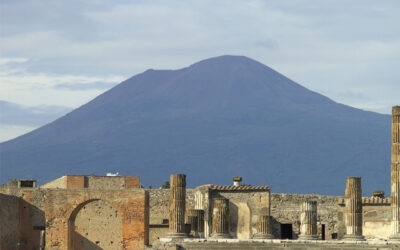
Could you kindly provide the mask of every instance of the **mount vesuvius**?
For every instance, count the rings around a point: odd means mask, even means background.
[[[388,190],[390,183],[390,116],[361,110],[337,103],[326,97],[305,88],[261,63],[242,56],[221,56],[204,60],[179,70],[148,70],[125,81],[86,104],[55,121],[17,138],[0,144],[0,181],[4,182],[9,178],[34,178],[42,182],[68,174],[96,174],[103,175],[107,172],[118,172],[124,175],[139,175],[144,185],[160,186],[173,173],[186,173],[189,187],[207,183],[230,184],[232,176],[243,176],[245,184],[272,185],[272,192],[343,194],[346,176],[362,176],[363,188],[365,195],[374,190]]]

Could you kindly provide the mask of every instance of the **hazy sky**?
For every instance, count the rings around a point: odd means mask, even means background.
[[[279,1],[255,0],[171,1],[167,0],[83,1],[50,1],[1,0],[0,5],[0,100],[9,103],[0,103],[0,142],[9,139],[33,129],[83,104],[123,80],[149,68],[160,69],[174,69],[184,67],[202,59],[227,54],[248,56],[269,66],[304,86],[327,96],[336,101],[356,107],[382,113],[390,113],[391,105],[400,104],[400,1],[336,0],[295,0]],[[21,114],[15,118],[16,111]]]

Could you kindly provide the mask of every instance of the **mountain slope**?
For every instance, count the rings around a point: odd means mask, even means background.
[[[272,185],[274,192],[307,192],[337,194],[343,193],[345,176],[358,175],[363,177],[364,191],[369,192],[376,189],[388,189],[390,166],[390,116],[359,110],[335,102],[326,97],[305,88],[266,66],[246,57],[234,56],[222,56],[205,60],[179,70],[148,70],[125,81],[86,104],[63,117],[26,135],[1,144],[1,180],[11,177],[31,177],[46,181],[64,174],[104,174],[108,172],[118,172],[122,174],[139,175],[145,185],[159,186],[172,173],[182,172],[188,174],[188,184],[192,186],[207,183],[229,184],[232,176],[243,175],[245,183]]]

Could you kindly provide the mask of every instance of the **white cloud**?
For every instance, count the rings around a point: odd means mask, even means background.
[[[0,2],[2,31],[0,58],[0,99],[29,106],[46,105],[56,105],[78,107],[96,96],[114,84],[149,68],[175,69],[187,66],[201,59],[226,54],[246,55],[271,67],[312,90],[320,92],[337,101],[358,107],[388,113],[392,105],[398,104],[400,72],[397,65],[400,60],[400,30],[395,28],[400,22],[400,2],[393,0],[383,1],[363,0],[348,1],[342,0],[312,0],[278,1],[273,0],[169,1],[154,0],[142,1],[46,1],[22,0],[18,1],[4,1]],[[368,99],[362,99],[342,93],[360,93]]]

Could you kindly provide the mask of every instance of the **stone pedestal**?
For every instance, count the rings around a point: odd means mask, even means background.
[[[299,240],[316,240],[318,239],[317,218],[317,202],[315,201],[306,201],[302,203],[301,208],[300,223],[301,221]]]
[[[272,220],[271,216],[267,215],[260,215],[258,220],[257,229],[258,233],[254,235],[253,238],[258,239],[273,239],[274,237],[272,233]]]
[[[173,238],[183,238],[187,237],[185,230],[185,213],[186,191],[186,176],[183,174],[172,174],[170,177],[170,189],[169,212],[169,230],[168,237]]]
[[[400,106],[394,106],[392,110],[392,142],[391,165],[391,197],[392,219],[392,236],[389,238],[392,240],[400,241],[400,204],[399,200],[400,178]]]
[[[196,209],[189,209],[187,213],[187,224],[190,224],[191,226],[191,235],[196,238],[200,238],[204,237],[204,210]]]
[[[361,177],[347,177],[346,180],[345,201],[346,205],[346,213],[345,218],[346,230],[346,234],[343,239],[349,241],[364,240],[362,233],[362,198],[361,181]]]
[[[229,238],[229,200],[224,198],[215,198],[217,199],[213,199],[213,203],[212,224],[212,235],[210,235],[214,238]]]

